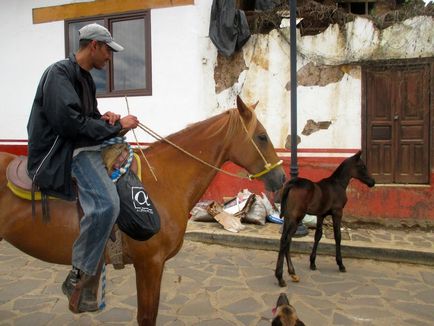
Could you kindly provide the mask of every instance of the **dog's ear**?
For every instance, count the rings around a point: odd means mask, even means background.
[[[281,321],[280,316],[277,316],[272,320],[272,324],[270,325],[275,326],[282,326],[282,322]]]
[[[298,319],[297,318],[295,325],[296,326],[305,326],[305,324],[301,321]]]
[[[289,301],[285,293],[281,293],[278,298],[276,305],[276,307],[277,307],[285,305],[289,305]]]

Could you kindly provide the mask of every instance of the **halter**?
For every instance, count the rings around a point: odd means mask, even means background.
[[[228,175],[239,178],[252,180],[260,177],[266,174],[283,163],[281,159],[276,163],[272,164],[267,161],[251,137],[249,135],[249,139],[260,156],[264,162],[264,170],[261,171],[255,174],[250,174],[246,177],[241,176],[221,169],[199,158],[183,149],[166,138],[161,136],[157,133],[145,125],[139,122],[138,127],[147,133],[155,139],[164,141],[181,151],[192,158],[211,168]],[[239,115],[243,128],[247,135],[249,134],[244,122],[241,116]],[[145,159],[151,171],[153,170],[145,156]],[[144,155],[143,151],[142,153],[143,157]]]
[[[266,174],[275,168],[281,165],[282,165],[283,161],[281,160],[273,164],[269,163],[265,158],[262,153],[259,149],[256,144],[253,140],[253,138],[249,137],[250,142],[251,142],[258,153],[263,160],[264,162],[264,170],[261,171],[255,174],[251,174],[247,177],[251,180],[258,178]],[[249,134],[241,115],[239,115],[241,123],[247,135]]]

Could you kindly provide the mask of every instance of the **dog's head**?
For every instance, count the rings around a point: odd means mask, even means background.
[[[291,305],[290,305],[289,301],[285,293],[281,293],[277,301],[276,306],[273,310],[273,315],[272,326],[306,326],[303,322],[299,320],[295,308]]]

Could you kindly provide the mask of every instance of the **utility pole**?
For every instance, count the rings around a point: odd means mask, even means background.
[[[297,137],[297,59],[296,25],[297,9],[297,0],[289,0],[290,12],[290,65],[291,73],[290,71],[291,93],[291,159],[290,174],[292,179],[298,177],[297,146],[298,146]],[[308,231],[302,220],[298,225],[294,236],[297,237],[308,235]]]
[[[297,82],[297,65],[296,61],[297,57],[296,30],[297,2],[296,0],[289,0],[290,14],[290,69],[291,97],[291,159],[290,172],[291,178],[296,178],[298,175],[297,150]]]

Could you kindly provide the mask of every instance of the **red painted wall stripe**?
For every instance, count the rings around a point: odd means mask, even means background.
[[[351,182],[347,192],[348,196],[348,202],[343,215],[351,216],[361,220],[368,220],[372,221],[384,219],[403,221],[409,220],[414,221],[429,221],[434,224],[434,202],[433,198],[434,172],[432,172],[430,185],[423,186],[401,185],[378,185],[369,189],[356,180]],[[299,176],[317,181],[331,174],[344,158],[355,153],[358,149],[298,149],[299,153],[309,154],[309,156],[298,156]],[[224,197],[234,196],[245,187],[258,195],[265,191],[262,182],[234,178],[221,173],[218,173],[204,195],[202,199],[210,199],[222,202]],[[0,151],[21,155],[27,155],[27,140],[8,140],[0,139]],[[287,176],[289,176],[290,159],[285,148],[277,151],[284,162],[283,166]],[[241,168],[232,163],[226,163],[223,168],[234,173],[241,172]],[[145,146],[150,144],[139,144]]]

